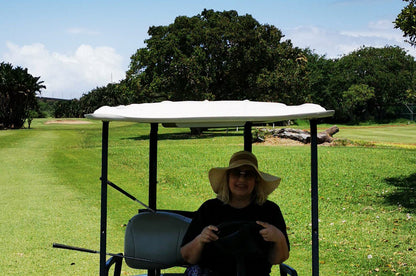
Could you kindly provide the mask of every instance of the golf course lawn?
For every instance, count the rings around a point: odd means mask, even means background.
[[[45,119],[35,119],[30,129],[0,131],[0,250],[0,275],[98,275],[100,255],[52,248],[53,242],[99,250],[100,204],[101,123],[84,120],[67,123]],[[415,233],[416,223],[416,124],[392,126],[339,126],[341,131],[334,136],[338,139],[351,141],[337,146],[319,146],[319,165],[320,267],[321,275],[416,275]],[[200,137],[191,137],[188,129],[174,129],[159,127],[158,162],[158,207],[162,209],[196,210],[204,200],[214,197],[207,178],[208,169],[215,166],[226,166],[231,153],[242,149],[242,130],[209,131]],[[253,149],[259,160],[259,169],[282,177],[282,183],[269,199],[279,204],[286,219],[291,247],[291,256],[287,263],[296,269],[300,275],[311,275],[310,176],[310,146],[254,144]],[[111,122],[110,126],[109,157],[109,179],[141,200],[147,202],[149,126],[145,124]],[[108,216],[108,253],[122,253],[125,225],[141,206],[109,187]],[[122,275],[139,274],[123,264]],[[279,275],[276,267],[271,275]],[[182,267],[172,271],[183,271]]]

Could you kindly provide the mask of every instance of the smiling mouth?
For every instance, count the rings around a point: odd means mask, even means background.
[[[241,184],[237,184],[234,186],[238,189],[247,189],[247,185]]]

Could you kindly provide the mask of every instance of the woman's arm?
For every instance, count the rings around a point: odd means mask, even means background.
[[[208,225],[210,226],[205,227],[202,232],[191,241],[182,247],[181,248],[181,252],[183,259],[187,262],[191,264],[197,264],[200,259],[202,251],[206,243],[207,243],[218,240],[218,236],[214,233],[214,231],[218,231],[218,228],[212,225]]]
[[[289,257],[289,249],[287,243],[286,238],[283,233],[283,232],[273,225],[265,222],[257,221],[257,223],[265,228],[259,231],[265,241],[269,241],[274,243],[274,244],[269,254],[269,262],[272,264],[279,264],[285,262]]]

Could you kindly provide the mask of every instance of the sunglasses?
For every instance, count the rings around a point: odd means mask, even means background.
[[[257,174],[254,170],[246,170],[236,169],[232,169],[229,171],[229,175],[232,177],[237,178],[242,177],[248,179],[252,179],[256,178]]]

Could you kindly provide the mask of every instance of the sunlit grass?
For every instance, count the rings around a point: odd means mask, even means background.
[[[340,131],[334,136],[337,138],[347,138],[353,141],[361,141],[372,142],[379,145],[400,146],[406,147],[407,146],[416,146],[416,124],[412,124],[408,125],[402,124],[404,125],[394,125],[380,126],[376,125],[368,126],[357,127],[347,126],[340,126]]]
[[[56,242],[99,250],[99,233],[101,133],[101,122],[95,122],[85,125],[45,125],[45,120],[34,120],[31,130],[0,131],[0,203],[2,210],[0,218],[0,273],[6,275],[89,275],[98,274],[98,255],[53,249],[51,243]],[[322,275],[411,275],[416,273],[415,234],[416,152],[410,148],[359,145],[346,147],[319,147],[320,239],[320,269]],[[212,166],[227,166],[229,155],[242,148],[242,132],[210,132],[200,138],[188,137],[188,129],[167,129],[160,127],[160,140],[158,144],[158,208],[194,210],[205,200],[214,196],[208,181],[207,172]],[[295,147],[253,145],[253,151],[260,160],[260,168],[283,178],[280,188],[269,197],[281,206],[287,221],[292,255],[287,263],[296,268],[300,275],[311,275],[310,192],[310,150],[308,146]],[[110,123],[109,179],[143,201],[147,202],[149,125],[126,123]],[[123,252],[124,226],[140,206],[109,187],[108,252]],[[365,141],[366,130],[341,127],[340,138]],[[381,128],[369,139],[381,143],[392,143],[389,127],[383,133]],[[402,140],[410,144],[414,126],[395,129],[395,133],[403,133]],[[124,274],[137,273],[123,264]]]

